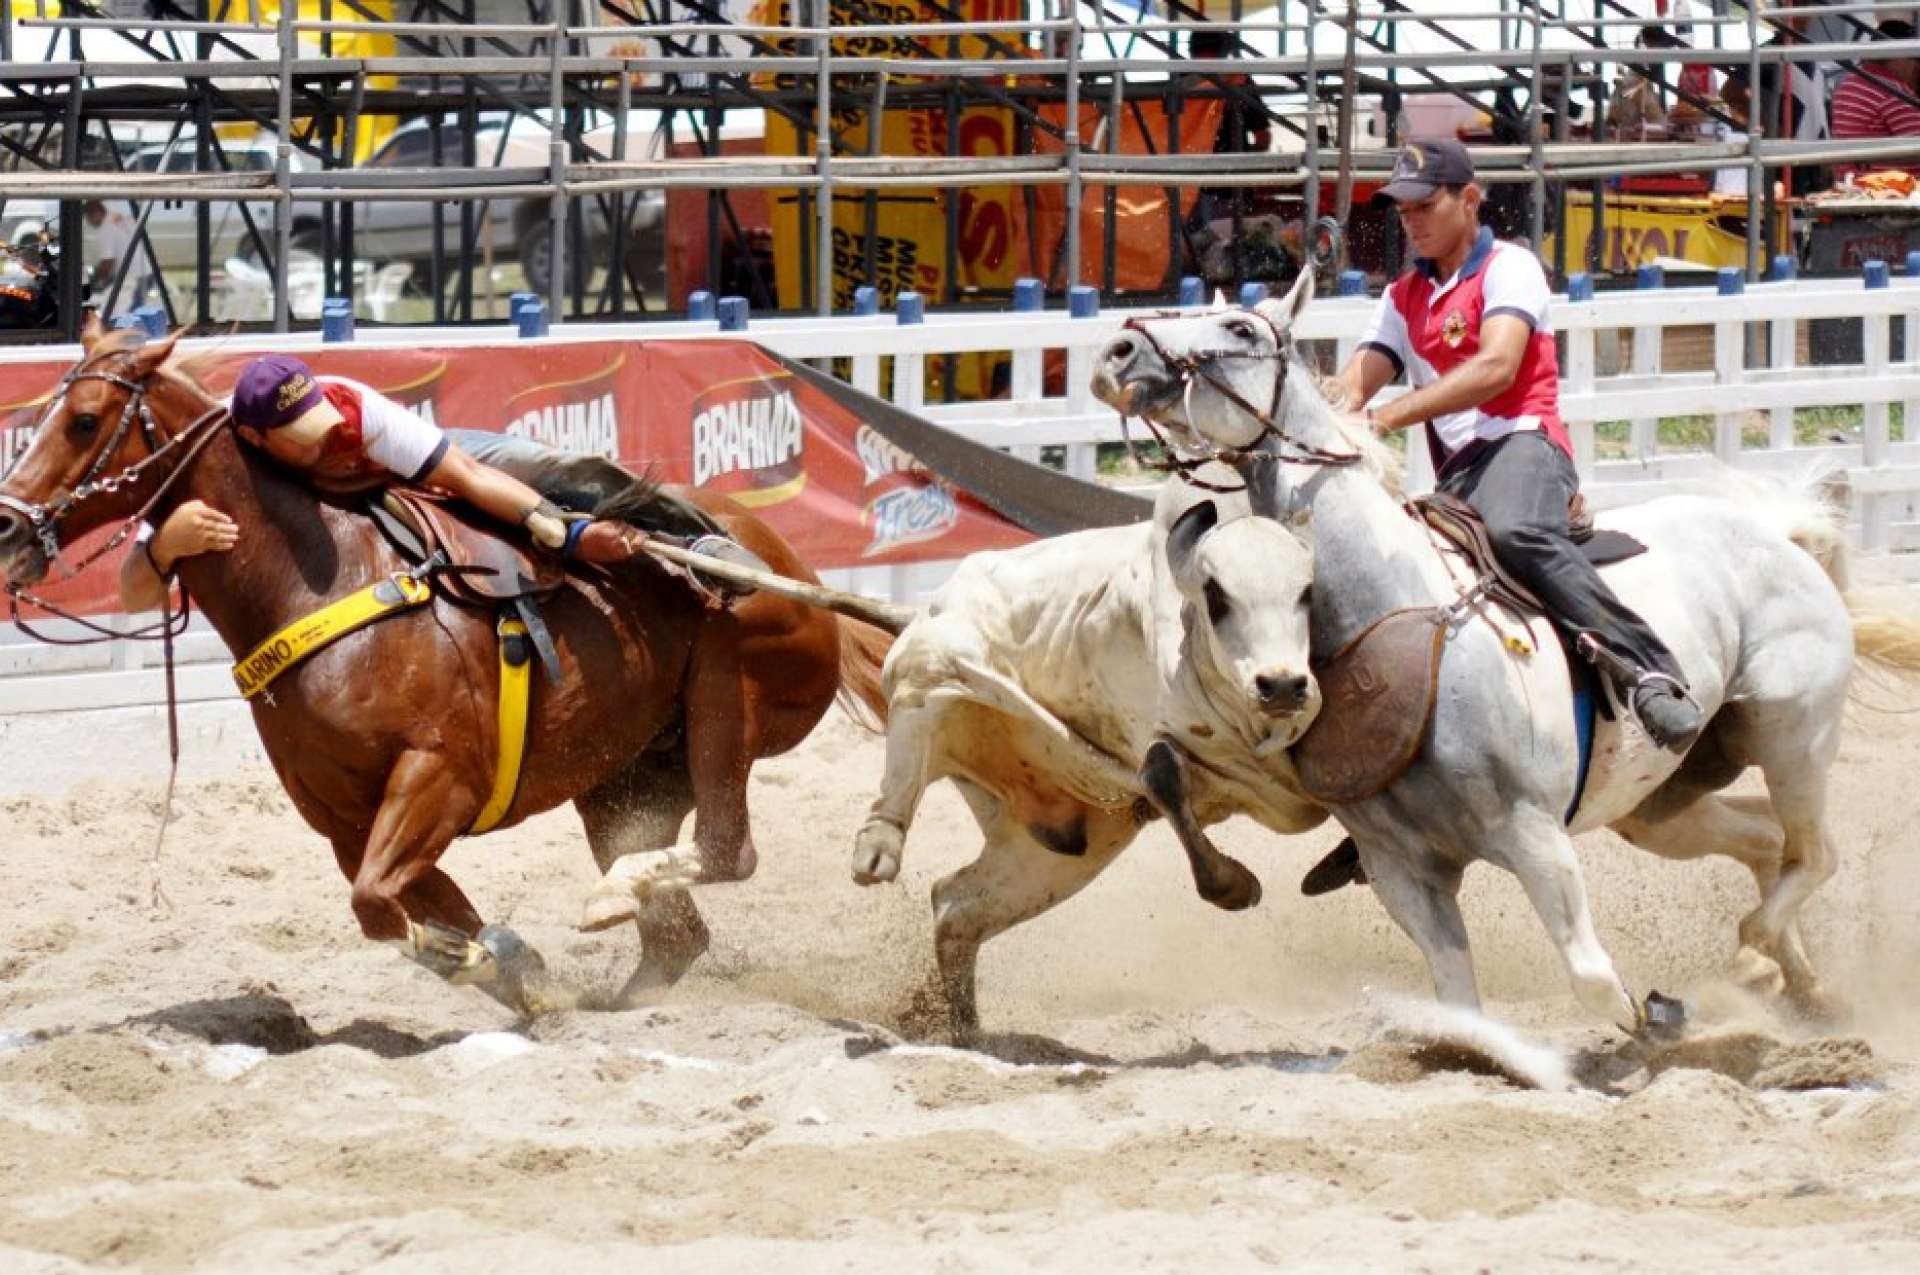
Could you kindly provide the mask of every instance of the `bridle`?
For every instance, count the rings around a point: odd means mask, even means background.
[[[76,485],[44,506],[0,491],[0,506],[23,517],[52,567],[60,562],[60,523],[89,500],[121,491],[142,482],[150,472],[177,456],[176,462],[155,491],[108,541],[71,569],[63,569],[64,578],[74,577],[120,546],[151,513],[230,418],[224,404],[211,407],[170,438],[163,435],[147,397],[147,376],[134,380],[106,370],[89,370],[93,357],[74,366],[55,388],[32,431],[37,438],[74,385],[84,381],[98,381],[126,391],[129,397],[118,416],[113,432]],[[112,630],[63,609],[10,582],[6,585],[14,623],[30,636],[60,646],[123,638],[156,638],[166,636],[172,617],[134,631]],[[21,601],[78,624],[100,637],[77,640],[56,638],[30,629],[18,615]],[[103,475],[102,470],[121,447],[137,422],[150,454],[123,469]],[[131,351],[111,351],[97,358],[111,358]]]
[[[1255,307],[1242,310],[1264,322],[1275,339],[1272,350],[1219,350],[1197,351],[1177,356],[1169,353],[1152,334],[1149,324],[1194,317],[1175,310],[1126,320],[1121,330],[1138,334],[1177,378],[1177,384],[1189,392],[1196,380],[1202,381],[1258,423],[1262,433],[1251,448],[1226,448],[1202,439],[1200,457],[1183,456],[1149,414],[1140,417],[1166,457],[1157,462],[1138,453],[1128,429],[1128,415],[1121,413],[1122,439],[1136,463],[1150,469],[1173,473],[1192,486],[1212,492],[1231,493],[1246,491],[1246,484],[1229,487],[1199,477],[1197,471],[1211,460],[1237,467],[1253,461],[1330,467],[1349,466],[1363,460],[1359,452],[1331,452],[1302,442],[1292,437],[1278,419],[1290,367],[1288,339],[1270,317]],[[1216,365],[1229,360],[1246,360],[1278,363],[1271,400],[1266,410],[1260,410],[1214,372]]]

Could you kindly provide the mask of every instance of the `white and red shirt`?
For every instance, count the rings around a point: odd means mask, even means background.
[[[323,484],[358,489],[391,475],[410,482],[420,483],[439,465],[451,445],[443,431],[414,412],[364,384],[340,377],[320,376],[316,378],[327,401],[341,414],[343,421],[328,434],[322,457],[312,472]],[[142,523],[135,536],[136,545],[150,540],[155,530],[150,524]]]
[[[1872,64],[1863,64],[1859,69],[1842,77],[1832,96],[1829,113],[1832,136],[1837,139],[1870,139],[1920,135],[1920,107],[1895,92],[1902,89],[1912,95],[1908,87]],[[1842,165],[1836,170],[1841,177],[1863,170],[1860,165]],[[1877,163],[1868,167],[1912,167]]]
[[[1525,247],[1497,240],[1484,226],[1457,273],[1442,282],[1431,262],[1423,260],[1388,287],[1359,345],[1387,357],[1416,389],[1434,382],[1478,353],[1483,321],[1497,315],[1511,315],[1527,322],[1532,334],[1511,387],[1476,407],[1436,418],[1427,423],[1438,470],[1443,470],[1475,441],[1489,441],[1523,430],[1540,430],[1571,456],[1573,449],[1559,410],[1559,381],[1555,343],[1548,321],[1550,290],[1540,261]]]
[[[316,477],[337,482],[394,475],[408,482],[421,482],[439,465],[450,445],[443,431],[414,412],[364,384],[340,377],[320,376],[316,378],[326,399],[344,419],[327,437],[321,461],[314,467]]]

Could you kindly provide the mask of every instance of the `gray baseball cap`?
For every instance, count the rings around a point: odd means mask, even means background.
[[[1401,149],[1388,184],[1374,194],[1373,204],[1423,200],[1441,187],[1465,185],[1472,182],[1475,176],[1472,160],[1465,146],[1453,138],[1412,140]]]

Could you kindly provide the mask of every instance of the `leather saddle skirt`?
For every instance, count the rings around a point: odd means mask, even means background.
[[[487,607],[551,593],[565,581],[565,568],[557,559],[533,547],[525,530],[508,528],[448,498],[419,488],[390,487],[369,501],[369,512],[402,555],[419,564],[438,552],[447,564],[436,581],[454,600]]]
[[[1441,661],[1448,632],[1445,607],[1419,607],[1389,613],[1330,657],[1313,662],[1324,700],[1319,716],[1290,752],[1303,788],[1310,796],[1330,805],[1352,804],[1379,794],[1406,772],[1424,745],[1436,701]],[[1491,578],[1490,595],[1501,604],[1521,613],[1552,614],[1498,562],[1480,514],[1459,499],[1437,492],[1410,502],[1410,511],[1441,533],[1467,560],[1475,577]],[[1573,538],[1596,568],[1646,552],[1646,546],[1621,532],[1594,529],[1578,496],[1568,514]],[[1582,665],[1570,659],[1578,683]]]

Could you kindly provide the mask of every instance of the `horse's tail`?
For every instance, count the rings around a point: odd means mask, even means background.
[[[887,717],[888,702],[882,687],[882,669],[896,635],[871,624],[839,615],[840,656],[838,700],[843,710],[857,723],[875,734],[883,730]]]
[[[1840,592],[1850,617],[1857,659],[1881,670],[1899,674],[1920,674],[1920,612],[1909,590],[1861,586],[1855,579],[1846,529],[1846,512],[1851,499],[1843,475],[1826,467],[1811,471],[1796,482],[1786,483],[1742,474],[1743,478],[1766,484],[1766,500],[1753,503],[1789,540],[1815,560]]]

